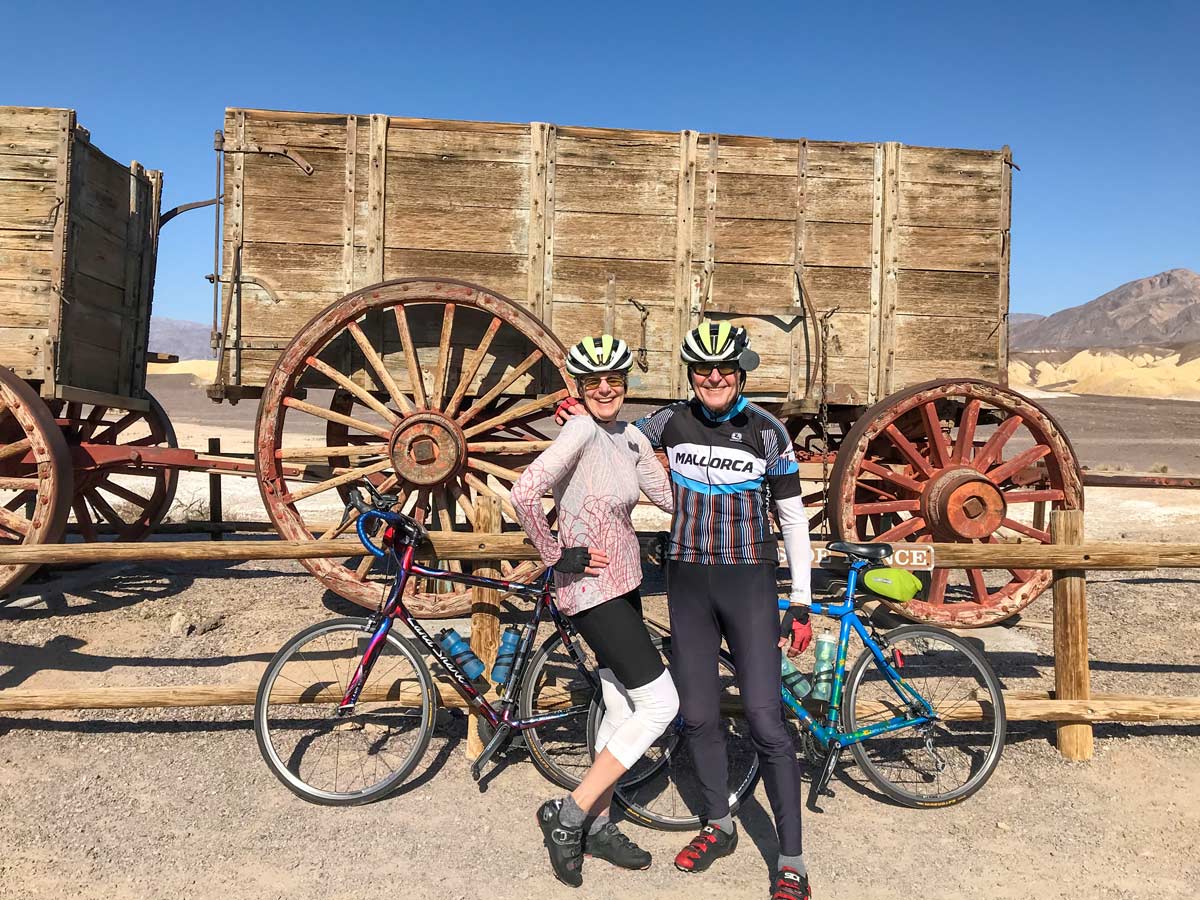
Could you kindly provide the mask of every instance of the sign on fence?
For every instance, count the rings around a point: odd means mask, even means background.
[[[892,567],[914,571],[931,571],[934,567],[934,549],[929,546],[895,546],[892,555],[883,560],[884,564]],[[828,560],[845,559],[842,554],[831,553],[824,547],[812,549],[812,565],[816,567]]]

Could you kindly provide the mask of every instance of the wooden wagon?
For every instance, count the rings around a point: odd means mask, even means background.
[[[102,153],[68,109],[0,107],[0,542],[49,543],[61,539],[69,526],[88,541],[104,535],[133,541],[148,534],[170,507],[177,475],[168,468],[141,466],[138,455],[150,449],[175,447],[175,436],[161,407],[144,391],[162,173],[117,163]],[[36,566],[0,566],[0,594],[23,581]]]
[[[223,130],[222,312],[213,327],[221,361],[214,399],[261,398],[255,459],[267,509],[280,534],[295,541],[339,533],[328,502],[362,476],[405,495],[405,507],[433,529],[471,529],[478,495],[498,497],[513,529],[508,487],[553,434],[552,408],[574,388],[565,372],[563,344],[602,330],[622,335],[636,351],[632,399],[658,403],[688,396],[687,374],[677,355],[682,333],[706,316],[745,324],[764,363],[750,378],[749,393],[788,423],[812,488],[813,528],[851,539],[969,541],[1050,540],[1036,510],[1082,506],[1080,471],[1068,441],[1049,414],[1006,388],[1011,157],[1008,150],[965,150],[676,132],[658,132],[230,109]],[[906,610],[914,617],[970,626],[1005,618],[1029,603],[1050,581],[1041,571],[936,571],[925,600]],[[306,562],[326,586],[359,603],[374,607],[381,589],[371,558]],[[414,585],[412,606],[428,615],[459,614],[471,598],[431,582]],[[534,563],[505,564],[505,572],[533,574]]]

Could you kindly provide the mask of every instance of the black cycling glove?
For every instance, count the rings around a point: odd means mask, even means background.
[[[555,569],[559,572],[567,574],[583,574],[590,561],[590,549],[586,547],[568,547],[563,549],[559,560],[555,564]]]

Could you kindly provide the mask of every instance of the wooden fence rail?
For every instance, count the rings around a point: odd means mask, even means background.
[[[74,543],[66,544],[0,546],[0,564],[75,564],[118,561],[291,560],[360,556],[364,554],[357,539],[344,538],[335,540],[289,541],[270,539],[213,543],[203,541]],[[936,568],[997,568],[1146,570],[1162,567],[1200,568],[1200,544],[1091,542],[1073,545],[1031,543],[981,544],[933,543]],[[449,560],[536,559],[536,551],[522,533],[488,534],[462,533],[437,533],[419,556]],[[817,541],[812,546],[823,549],[828,543]]]

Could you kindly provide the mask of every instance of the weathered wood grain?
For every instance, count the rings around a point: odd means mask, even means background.
[[[984,231],[967,229],[906,226],[897,226],[897,264],[901,268],[936,270],[1000,272],[1003,234],[999,231]]]
[[[904,146],[900,175],[901,181],[949,184],[998,184],[1001,177],[1002,154],[996,151],[970,150]]]
[[[994,319],[998,302],[999,276],[991,273],[942,272],[909,269],[899,269],[897,275],[897,312],[924,315],[959,316]]]
[[[997,183],[971,184],[953,184],[902,182],[899,194],[899,224],[978,229],[994,229],[999,227],[1002,209],[1001,185]]]

